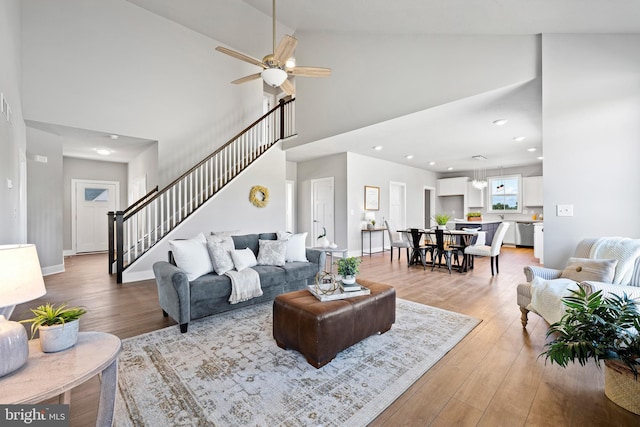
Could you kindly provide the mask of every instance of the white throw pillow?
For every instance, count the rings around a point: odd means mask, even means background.
[[[213,267],[213,269],[218,275],[222,275],[228,271],[234,269],[234,263],[230,253],[233,249],[233,244],[230,250],[227,242],[217,242],[209,240],[207,246]]]
[[[257,265],[257,261],[255,256],[252,250],[248,248],[239,250],[235,250],[231,252],[231,256],[233,260],[235,267],[236,271],[241,271],[247,268],[252,267]]]
[[[213,271],[213,266],[206,245],[206,239],[203,233],[201,233],[191,239],[181,240],[173,240],[168,242],[177,266],[185,272],[189,281],[194,280],[202,275],[207,274]]]
[[[259,250],[257,260],[258,265],[266,265],[285,266],[285,257],[287,246],[287,241],[279,240],[259,240]]]
[[[306,256],[306,242],[307,232],[295,234],[293,234],[286,232],[276,232],[278,240],[287,240],[287,245],[285,257],[286,262],[309,262]]]

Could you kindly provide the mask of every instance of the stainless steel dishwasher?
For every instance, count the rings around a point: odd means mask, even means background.
[[[516,247],[534,247],[534,223],[530,222],[517,222],[516,225],[516,234],[515,232]]]

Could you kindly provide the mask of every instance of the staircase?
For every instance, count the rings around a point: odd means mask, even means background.
[[[214,152],[167,186],[159,191],[157,187],[123,211],[108,212],[109,250],[109,274],[117,273],[117,283],[122,283],[122,273],[140,257],[230,182],[257,159],[280,140],[295,136],[294,115],[294,99],[285,102],[281,100],[279,104]]]

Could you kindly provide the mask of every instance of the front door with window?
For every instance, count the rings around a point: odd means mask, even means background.
[[[75,229],[76,253],[103,251],[108,250],[107,212],[116,210],[117,190],[117,183],[113,182],[75,181]]]

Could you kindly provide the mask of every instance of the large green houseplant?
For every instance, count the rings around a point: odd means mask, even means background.
[[[638,368],[640,364],[640,313],[635,301],[625,294],[621,296],[610,294],[604,297],[601,290],[590,294],[580,284],[578,290],[572,290],[572,295],[562,298],[566,308],[566,313],[559,322],[552,324],[547,331],[547,336],[553,339],[545,345],[546,349],[540,356],[565,368],[571,362],[577,362],[584,366],[592,359],[600,368],[600,360],[605,362],[605,394],[615,403],[636,414],[640,414],[640,382],[638,382]],[[633,387],[637,390],[632,393],[620,392],[621,382],[627,387]]]
[[[73,346],[77,342],[79,327],[79,318],[87,312],[83,307],[68,307],[65,303],[57,306],[53,304],[47,303],[34,309],[30,309],[34,316],[32,318],[21,320],[21,323],[31,323],[31,334],[32,340],[35,334],[39,330],[40,342],[43,352],[47,353],[60,351]]]

